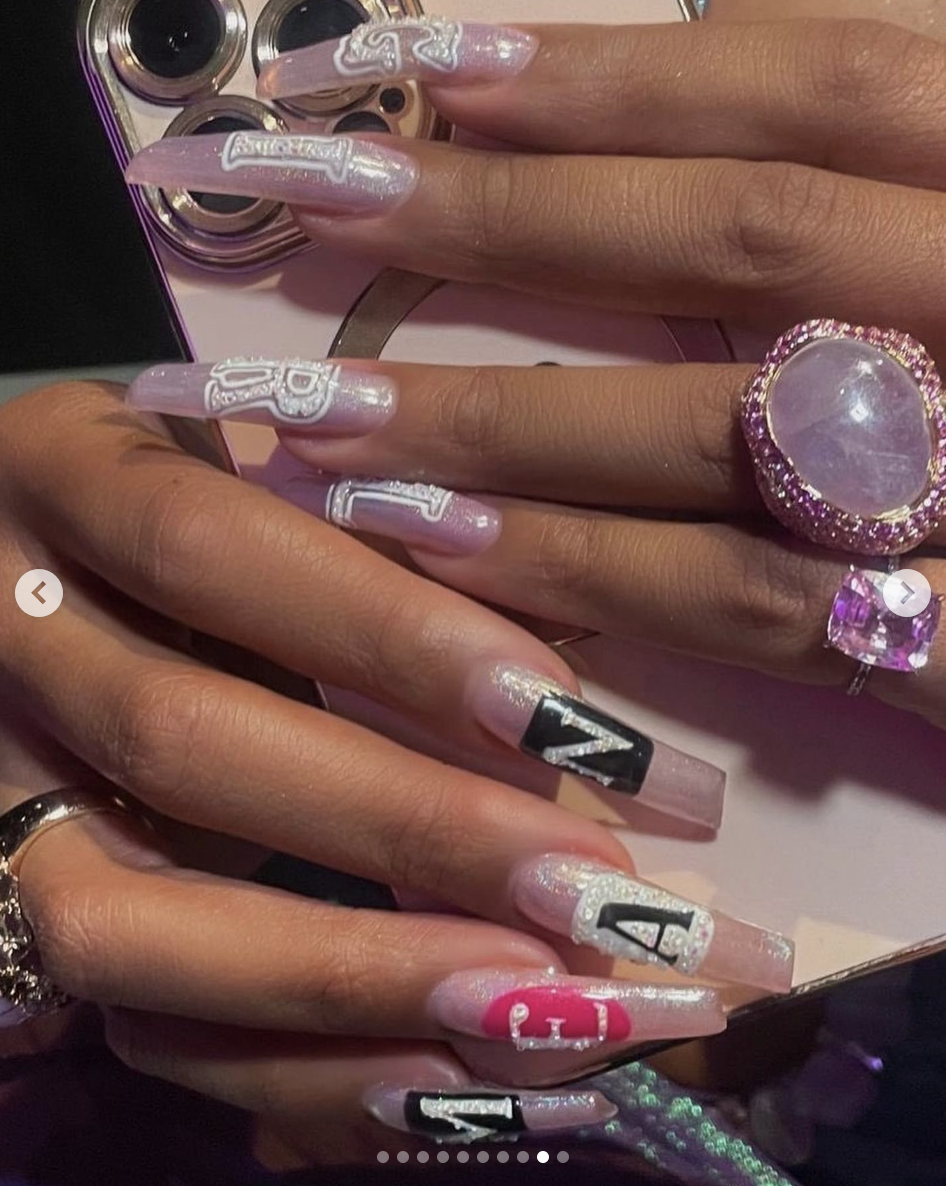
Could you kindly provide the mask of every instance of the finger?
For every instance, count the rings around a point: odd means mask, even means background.
[[[623,981],[566,976],[551,950],[537,940],[477,920],[342,908],[271,889],[169,867],[158,852],[116,829],[112,821],[96,819],[80,830],[61,828],[26,854],[20,870],[20,896],[47,974],[66,992],[83,999],[249,1027],[351,1035],[421,1037],[443,1040],[460,1033],[520,1046],[520,1035],[538,1034],[555,1004],[564,1009],[563,1048],[583,1049],[628,1041],[718,1031],[725,1025],[721,1004],[714,991],[697,986],[660,988]],[[502,1016],[521,1002],[525,1017],[503,1023]]]
[[[502,545],[476,564],[414,554],[427,571],[474,595],[487,585],[497,603],[619,637],[639,639],[667,649],[753,669],[798,681],[845,686],[853,676],[851,658],[825,646],[827,625],[834,598],[849,570],[848,557],[831,554],[789,536],[723,524],[669,523],[508,504]],[[933,644],[928,666],[911,679],[879,670],[867,686],[883,698],[944,723],[943,638]],[[933,558],[917,558],[909,563],[925,575],[934,591],[946,593],[946,564]]]
[[[114,630],[101,635],[73,633],[72,653],[83,669],[86,650],[96,658],[88,680],[55,680],[48,656],[60,654],[58,647],[38,655],[23,689],[31,700],[41,696],[45,726],[94,768],[160,812],[192,826],[212,828],[343,871],[435,896],[473,914],[644,965],[670,966],[683,975],[732,980],[778,992],[791,987],[793,947],[780,936],[667,893],[633,876],[626,852],[609,831],[550,802],[420,756],[349,723],[154,648],[130,663],[126,638]],[[705,822],[701,766],[664,746],[649,749],[643,738],[633,745],[607,725],[608,718],[547,682],[536,683],[517,670],[506,670],[499,686],[508,694],[507,728],[538,756],[546,746],[552,763],[616,788],[627,762],[649,762],[648,778],[662,779],[675,814]],[[639,913],[666,919],[651,943],[627,927]],[[720,802],[717,795],[709,808],[718,827]],[[55,617],[69,626],[65,603]]]
[[[342,1153],[335,1134],[340,1130],[350,1155],[372,1158],[385,1141],[385,1128],[440,1142],[466,1142],[476,1139],[514,1140],[529,1133],[551,1132],[601,1123],[617,1110],[600,1092],[580,1088],[538,1092],[506,1091],[475,1082],[450,1053],[430,1044],[378,1042],[369,1047],[342,1039],[318,1039],[247,1032],[123,1010],[106,1010],[106,1037],[110,1047],[128,1066],[295,1127],[304,1150],[324,1160],[335,1160]]]
[[[684,510],[709,515],[757,512],[762,506],[739,428],[739,409],[743,391],[755,371],[753,367],[696,365],[609,367],[462,367],[418,366],[384,362],[384,372],[396,380],[401,393],[398,412],[384,429],[358,441],[326,440],[316,431],[282,430],[284,448],[312,466],[336,472],[451,483],[457,488],[588,505]]]
[[[141,151],[128,168],[129,181],[276,198],[296,206],[301,227],[319,241],[395,266],[451,280],[497,284],[527,292],[629,311],[730,318],[739,323],[781,330],[819,310],[856,324],[892,325],[915,334],[936,352],[946,345],[937,311],[946,301],[946,272],[933,265],[946,251],[946,198],[940,193],[865,180],[793,163],[571,156],[471,151],[429,142],[401,142],[396,149],[375,141],[240,134],[159,141]]]
[[[142,604],[212,636],[225,638],[293,670],[370,697],[457,739],[473,750],[508,742],[508,700],[501,689],[491,696],[482,692],[497,664],[529,670],[577,690],[577,682],[556,654],[517,626],[398,566],[309,514],[182,454],[128,413],[117,411],[114,395],[87,384],[42,394],[44,435],[35,433],[37,399],[25,398],[6,413],[8,432],[24,443],[3,471],[6,493],[22,510],[22,518],[58,555],[53,567],[69,558]],[[426,486],[415,499],[389,489],[378,502],[383,510],[436,520],[450,511],[445,492]],[[16,667],[43,696],[33,676],[36,650],[48,643],[50,619],[33,628],[7,631],[10,656],[21,655]],[[306,470],[279,486],[288,499],[305,503],[308,479],[319,485],[319,477]],[[708,819],[719,812],[720,774],[707,768]],[[348,504],[371,502],[371,492],[349,483],[344,496]]]
[[[507,75],[468,87],[462,70],[440,74],[433,99],[446,118],[484,136],[549,152],[609,153],[675,157],[713,157],[792,162],[883,180],[940,189],[946,186],[946,145],[946,47],[940,42],[880,21],[817,19],[773,23],[604,26],[537,26],[529,29],[539,48],[524,65],[519,55],[506,57]],[[315,84],[328,79],[325,69],[312,72]],[[331,61],[331,44],[317,47]],[[281,72],[277,58],[270,67],[274,76]]]
[[[23,691],[29,701],[41,703],[45,726],[95,769],[161,812],[193,826],[213,828],[347,872],[437,897],[480,917],[573,942],[608,956],[783,992],[791,985],[793,948],[783,937],[683,900],[633,876],[626,852],[609,831],[539,798],[421,757],[350,723],[164,652],[155,644],[148,650],[114,623],[107,632],[76,631],[70,620],[77,599],[69,597],[48,625],[70,631],[78,670],[91,673],[85,681],[60,677],[56,633],[25,668]],[[619,790],[624,772],[643,761],[676,814],[718,827],[722,776],[708,806],[702,791],[703,766],[666,747],[616,731],[613,721],[561,688],[511,668],[477,694],[491,696],[499,688],[507,698],[504,726],[531,754]],[[667,920],[650,942],[626,926],[641,912]],[[592,897],[601,915],[601,923],[589,924]],[[137,659],[129,660],[129,645],[137,645]]]

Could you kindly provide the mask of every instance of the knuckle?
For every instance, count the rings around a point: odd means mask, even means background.
[[[395,809],[380,831],[379,840],[384,852],[384,864],[390,871],[391,883],[404,887],[450,897],[452,887],[447,882],[455,866],[457,853],[466,849],[470,839],[468,827],[460,808],[461,798],[456,787],[449,784],[435,767],[435,773],[420,779],[413,778],[396,792]]]
[[[211,546],[225,528],[221,521],[220,508],[209,499],[206,485],[200,475],[179,471],[154,485],[141,505],[135,507],[135,524],[128,560],[128,569],[151,588],[162,588],[184,597],[197,587],[205,574],[207,557],[213,550]]]
[[[860,122],[866,113],[890,105],[904,85],[912,91],[917,68],[926,74],[928,65],[935,68],[934,79],[940,79],[943,66],[943,51],[932,41],[899,26],[872,19],[848,19],[825,23],[826,51],[821,69],[815,71],[814,86],[816,97],[827,110],[835,112],[841,133],[852,113]]]
[[[111,780],[168,810],[176,809],[189,787],[188,775],[194,753],[203,736],[213,737],[220,702],[204,678],[195,671],[156,672],[153,666],[145,666],[131,676],[104,719],[102,745],[104,772]]]
[[[765,544],[757,548],[744,548],[730,556],[730,563],[722,567],[719,576],[725,592],[721,600],[730,623],[756,653],[765,654],[771,670],[786,670],[797,667],[802,657],[818,644],[825,616],[822,583],[816,577],[817,561],[791,546],[782,547]]]
[[[59,988],[75,998],[101,1000],[115,992],[110,962],[115,958],[111,937],[114,930],[113,912],[120,907],[113,899],[70,884],[53,882],[30,894],[27,909],[30,922],[45,971]]]
[[[7,480],[29,475],[34,481],[44,474],[57,475],[57,466],[50,463],[50,455],[59,443],[64,444],[73,442],[76,422],[88,420],[118,402],[118,395],[105,386],[79,381],[63,381],[27,392],[0,407],[0,456],[3,460],[0,476]],[[33,464],[41,452],[43,466]]]
[[[584,599],[589,587],[589,574],[597,572],[608,559],[596,521],[584,515],[544,516],[537,529],[533,547],[530,577],[540,594],[552,599],[556,603],[568,603],[578,597]]]
[[[523,252],[529,248],[541,219],[536,217],[536,204],[542,200],[537,170],[524,160],[516,161],[511,154],[492,153],[488,154],[465,154],[453,179],[461,195],[452,205],[463,214],[464,225],[456,228],[457,265],[460,277],[479,278],[484,260],[488,260],[494,271],[502,271],[504,265],[520,263]]]
[[[747,290],[792,288],[812,269],[819,242],[828,242],[837,228],[842,199],[842,178],[830,172],[795,164],[766,162],[745,166],[744,181],[732,196],[727,244],[730,257],[727,266],[732,279]]]
[[[440,402],[437,429],[437,439],[451,443],[462,452],[484,457],[492,456],[502,445],[507,435],[507,413],[509,402],[503,381],[495,369],[487,367],[475,367],[457,373],[457,378],[443,394]]]

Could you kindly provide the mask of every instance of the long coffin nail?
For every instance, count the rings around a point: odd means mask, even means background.
[[[388,420],[395,410],[397,395],[395,383],[381,375],[347,363],[293,359],[234,358],[212,364],[165,364],[148,369],[136,378],[127,391],[127,403],[137,409],[187,417],[237,420],[316,431],[327,436],[366,436]]]
[[[553,1131],[603,1123],[617,1114],[617,1107],[598,1091],[577,1089],[554,1091],[502,1091],[473,1084],[467,1089],[423,1090],[382,1084],[369,1090],[362,1099],[366,1110],[383,1124],[402,1131],[430,1138],[440,1143],[464,1143],[487,1139],[514,1139],[524,1133]]]
[[[726,775],[715,767],[649,737],[567,691],[549,678],[516,666],[497,664],[475,674],[469,690],[471,710],[482,726],[502,740],[551,765],[591,779],[608,789],[628,793],[656,810],[717,830],[721,820]]]
[[[286,470],[278,481],[264,483],[287,501],[338,526],[397,539],[408,546],[453,555],[470,555],[482,551],[496,541],[501,530],[501,515],[483,503],[438,486],[387,479],[334,477],[314,471],[297,462]]]
[[[499,80],[522,71],[534,57],[538,46],[537,38],[517,29],[474,23],[463,23],[435,16],[359,24],[348,36],[287,53],[261,66],[256,92],[263,98],[291,97],[331,89],[353,82],[374,84],[409,78],[428,83],[458,85]]]
[[[794,952],[793,943],[781,935],[710,910],[602,864],[567,855],[550,854],[519,865],[514,871],[510,890],[515,905],[527,918],[553,932],[614,957],[675,970],[687,976],[698,972],[711,979],[733,981],[781,993],[791,990]]]
[[[129,183],[256,197],[304,206],[324,215],[372,215],[405,199],[413,190],[420,174],[412,158],[387,146],[343,136],[282,135],[250,130],[226,134],[160,139],[140,151],[126,167],[125,176]]]
[[[578,1052],[602,1045],[700,1036],[719,1032],[725,1028],[725,1017],[716,993],[711,988],[662,986],[539,973],[530,978],[520,970],[515,972],[459,972],[440,983],[431,995],[429,1005],[433,1017],[448,1030],[512,1043],[519,1050],[572,1050]]]

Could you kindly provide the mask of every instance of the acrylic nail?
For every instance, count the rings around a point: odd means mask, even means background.
[[[518,1050],[566,1050],[579,1052],[600,1046],[692,1037],[720,1032],[725,1026],[725,1017],[716,992],[704,987],[678,987],[540,973],[529,978],[521,970],[505,972],[489,971],[455,973],[435,988],[428,1005],[435,1020],[450,1031],[511,1043]]]
[[[442,85],[463,85],[501,80],[522,71],[532,60],[539,45],[536,38],[523,30],[477,23],[461,23],[439,16],[362,23],[346,36],[283,54],[261,66],[256,92],[263,98],[279,98],[309,94],[353,84],[375,84],[407,79]]]
[[[532,1132],[542,1133],[600,1124],[612,1118],[617,1112],[616,1106],[597,1090],[565,1089],[557,1091],[502,1091],[473,1084],[465,1089],[418,1089],[382,1084],[368,1090],[362,1104],[373,1117],[389,1127],[435,1140],[439,1143],[465,1143],[481,1140],[515,1140],[518,1136]]]
[[[441,487],[423,483],[409,483],[396,480],[330,475],[314,470],[283,450],[278,450],[273,462],[259,476],[259,482],[290,503],[342,528],[393,538],[411,547],[453,555],[470,555],[482,551],[496,541],[501,530],[501,515],[492,508],[476,500]]]
[[[420,172],[410,156],[383,145],[349,137],[302,134],[282,135],[253,130],[158,140],[137,153],[124,170],[128,183],[261,198],[303,206],[328,216],[350,216],[375,214],[400,203],[415,189]]]
[[[716,830],[721,821],[726,774],[712,765],[655,740],[575,695],[544,675],[513,665],[498,663],[475,673],[469,688],[470,711],[484,728],[509,744],[553,766],[590,779],[608,789],[625,793],[656,810]]]
[[[552,932],[620,959],[670,969],[685,975],[700,974],[710,979],[732,981],[777,992],[788,992],[792,985],[794,945],[781,935],[708,909],[604,864],[565,854],[548,854],[517,866],[511,878],[511,898],[525,917]]]
[[[230,419],[317,432],[323,436],[354,437],[369,434],[388,420],[395,410],[397,395],[395,382],[381,375],[350,363],[296,359],[234,358],[211,364],[164,364],[147,369],[133,381],[126,394],[127,403],[138,410],[205,419]]]

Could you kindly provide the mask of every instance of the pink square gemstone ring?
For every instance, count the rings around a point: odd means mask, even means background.
[[[939,624],[942,597],[934,595],[912,615],[885,597],[888,578],[898,566],[893,559],[923,543],[946,515],[946,390],[931,358],[920,342],[896,330],[859,327],[823,318],[798,325],[778,339],[747,388],[742,403],[742,427],[754,463],[757,482],[766,506],[779,522],[798,535],[831,549],[887,560],[887,571],[853,568],[840,586],[829,615],[827,644],[857,660],[859,666],[848,692],[858,694],[875,666],[913,673],[925,666]]]
[[[798,325],[777,340],[745,392],[742,408],[742,423],[762,496],[770,512],[791,531],[818,544],[840,551],[877,557],[899,555],[922,544],[946,515],[946,393],[934,363],[921,343],[899,331],[859,327],[823,318]]]

